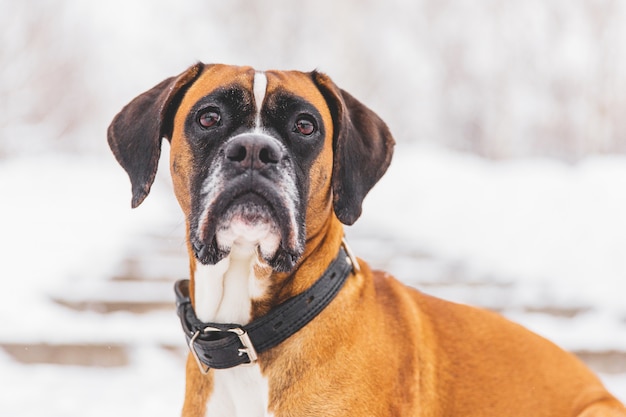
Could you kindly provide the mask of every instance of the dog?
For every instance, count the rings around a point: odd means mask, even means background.
[[[395,142],[387,126],[375,113],[320,72],[258,71],[248,67],[198,63],[135,98],[116,115],[107,132],[110,148],[131,179],[133,208],[138,206],[148,194],[156,174],[162,139],[170,141],[170,166],[174,192],[186,218],[186,239],[190,262],[190,279],[176,284],[177,309],[190,351],[186,367],[186,389],[182,413],[183,417],[324,416],[547,416],[626,416],[626,409],[578,359],[546,340],[492,312],[436,299],[404,285],[383,271],[372,271],[364,261],[353,256],[344,239],[343,225],[351,225],[359,218],[363,199],[389,167]]]

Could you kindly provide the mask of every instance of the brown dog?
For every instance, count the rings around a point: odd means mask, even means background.
[[[176,196],[185,215],[192,280],[177,284],[178,309],[191,352],[188,359],[184,416],[520,416],[626,416],[626,410],[579,360],[542,338],[490,312],[433,298],[402,284],[383,272],[371,271],[364,262],[354,260],[342,243],[342,224],[352,224],[360,216],[362,199],[389,167],[394,142],[385,124],[377,115],[337,86],[325,74],[275,71],[258,72],[248,67],[197,64],[178,76],[166,80],[136,98],[115,117],[107,134],[112,151],[131,178],[134,208],[148,195],[156,173],[162,137],[171,141],[171,171]]]

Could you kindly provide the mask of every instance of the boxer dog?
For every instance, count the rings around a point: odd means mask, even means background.
[[[186,234],[190,263],[190,280],[176,283],[178,311],[190,351],[186,369],[186,388],[183,417],[328,416],[413,416],[507,417],[626,416],[625,408],[578,359],[542,338],[492,312],[440,300],[407,287],[384,272],[370,270],[366,263],[353,257],[343,239],[343,226],[352,224],[360,217],[363,198],[388,168],[395,143],[386,125],[377,115],[320,72],[256,71],[251,67],[197,64],[133,99],[114,119],[107,132],[110,147],[132,182],[132,207],[138,206],[148,194],[155,177],[162,138],[171,142],[170,165],[175,193],[186,219]]]

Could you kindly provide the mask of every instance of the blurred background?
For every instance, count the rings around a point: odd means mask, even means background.
[[[0,380],[6,388],[0,395],[0,414],[15,416],[70,416],[177,414],[182,403],[184,343],[173,310],[172,281],[185,277],[184,226],[168,180],[167,144],[153,193],[139,209],[131,212],[129,180],[115,162],[106,143],[106,129],[113,116],[132,98],[197,61],[251,65],[259,69],[318,69],[378,113],[388,123],[398,143],[391,171],[367,198],[364,217],[347,232],[358,255],[428,293],[497,310],[573,351],[594,368],[617,396],[626,401],[626,135],[626,3],[615,0],[528,0],[520,3],[503,0],[344,0],[288,1],[110,0],[102,3],[71,0],[0,1],[0,272],[6,286],[0,297]]]
[[[97,5],[71,0],[33,0],[19,3],[3,0],[1,63],[1,149],[4,155],[54,149],[101,152],[102,141],[92,133],[103,128],[119,107],[138,92],[200,60],[252,65],[260,69],[285,68],[326,71],[341,85],[375,108],[391,126],[402,142],[432,142],[494,158],[546,155],[572,161],[588,154],[626,151],[626,53],[625,5],[618,0],[550,1],[531,0],[513,4],[499,0],[471,2],[449,0],[306,2],[279,0],[261,3],[246,1],[112,1]]]

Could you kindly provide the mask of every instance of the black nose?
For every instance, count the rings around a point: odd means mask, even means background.
[[[225,150],[225,157],[228,162],[245,169],[261,169],[278,164],[284,155],[278,142],[270,137],[262,135],[250,134],[248,135],[240,135],[230,140],[227,144]]]

